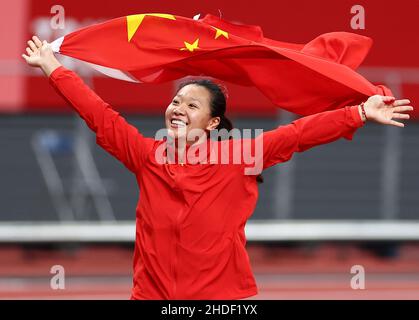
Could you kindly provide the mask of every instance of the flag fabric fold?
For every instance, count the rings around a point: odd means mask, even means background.
[[[391,91],[383,85],[373,85],[356,71],[368,53],[372,45],[372,39],[357,34],[345,32],[333,32],[322,34],[306,44],[299,44],[283,42],[264,37],[262,29],[258,26],[235,24],[209,14],[200,20],[167,14],[151,13],[132,15],[114,19],[78,30],[58,39],[51,44],[54,51],[85,62],[108,76],[127,81],[153,83],[158,83],[175,80],[189,75],[214,77],[220,80],[246,86],[254,86],[276,105],[289,111],[301,115],[307,115],[359,103],[374,94],[392,95]]]

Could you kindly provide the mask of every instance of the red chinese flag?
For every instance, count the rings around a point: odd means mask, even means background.
[[[188,75],[207,76],[245,86],[255,86],[276,105],[299,115],[307,115],[358,103],[375,94],[392,95],[389,89],[381,85],[375,86],[355,71],[364,59],[372,45],[372,38],[345,32],[334,32],[323,34],[306,44],[296,44],[277,41],[265,38],[259,26],[243,25],[234,24],[211,15],[198,20],[167,14],[139,14],[114,19],[103,23],[83,28],[53,42],[52,46],[54,51],[89,63],[95,68],[109,76],[127,81],[157,83],[178,79]]]

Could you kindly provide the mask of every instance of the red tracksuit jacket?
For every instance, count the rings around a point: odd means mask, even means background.
[[[50,75],[50,82],[95,133],[97,143],[120,161],[135,174],[141,192],[136,210],[136,239],[133,265],[134,269],[132,299],[238,299],[256,295],[258,291],[245,247],[246,241],[244,227],[255,208],[258,196],[256,175],[245,175],[242,164],[159,164],[155,157],[156,149],[167,141],[145,137],[92,91],[74,72],[61,66]],[[304,117],[263,134],[263,169],[289,160],[295,152],[301,152],[314,146],[331,142],[343,137],[351,141],[355,130],[363,125],[357,106],[348,107]],[[219,143],[214,141],[210,145]]]

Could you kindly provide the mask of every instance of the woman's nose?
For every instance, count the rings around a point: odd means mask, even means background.
[[[174,110],[174,113],[177,115],[184,115],[185,113],[182,107],[181,106],[177,106]]]

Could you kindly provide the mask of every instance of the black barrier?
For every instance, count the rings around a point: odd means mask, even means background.
[[[333,301],[319,300],[250,300],[246,301],[216,300],[182,300],[164,301],[160,300],[146,301],[50,301],[35,301],[0,301],[0,308],[6,316],[1,319],[14,319],[24,315],[30,317],[24,319],[45,319],[49,318],[60,319],[148,319],[152,320],[157,319],[171,320],[182,319],[216,319],[220,320],[243,319],[298,319],[302,316],[313,318],[351,319],[362,319],[368,317],[367,309],[371,308],[374,318],[383,315],[390,319],[405,319],[404,314],[413,314],[419,306],[419,301],[402,301],[376,300],[372,301],[338,300]]]

